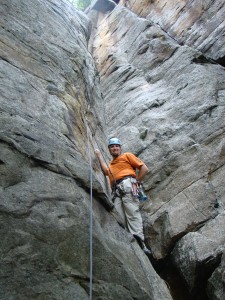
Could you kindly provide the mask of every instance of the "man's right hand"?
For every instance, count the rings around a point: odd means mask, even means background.
[[[105,175],[106,175],[107,165],[105,164],[101,155],[101,153],[98,149],[94,149],[96,150],[94,151],[100,163],[101,167],[102,170]]]
[[[101,157],[101,153],[98,149],[94,149],[96,150],[94,151],[96,155],[98,158]]]

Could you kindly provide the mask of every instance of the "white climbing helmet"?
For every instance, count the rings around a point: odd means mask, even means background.
[[[118,145],[122,146],[122,145],[121,141],[117,138],[110,138],[108,142],[108,147],[111,145]]]

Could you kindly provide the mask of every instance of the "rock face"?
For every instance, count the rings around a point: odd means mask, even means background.
[[[0,226],[1,237],[0,250],[1,256],[0,299],[59,299],[88,299],[91,291],[94,299],[172,299],[165,283],[156,273],[150,262],[133,239],[117,222],[113,213],[107,211],[106,191],[102,183],[104,179],[93,162],[93,174],[90,165],[94,147],[100,147],[105,153],[104,110],[99,81],[93,59],[87,49],[87,44],[90,34],[90,23],[84,14],[75,10],[67,1],[55,0],[1,0],[1,52],[0,145]],[[92,245],[90,241],[90,209],[93,210]],[[91,273],[90,250],[92,249],[93,281],[90,281]],[[92,183],[93,203],[90,207],[90,189]]]
[[[155,1],[144,0],[140,1],[132,0],[126,1],[126,2],[130,9],[139,15],[145,17],[149,20],[157,24],[166,32],[180,44],[185,44],[200,51],[209,57],[224,65],[225,65],[225,8],[223,0],[204,0],[206,1],[199,0],[169,1],[165,0]]]
[[[56,0],[1,0],[0,76],[0,228],[1,236],[0,251],[1,255],[0,298],[10,300],[21,299],[88,299],[91,292],[94,299],[152,299],[156,300],[185,299],[185,295],[177,296],[167,265],[168,260],[186,285],[189,299],[224,299],[224,262],[225,224],[224,220],[225,196],[224,174],[225,150],[225,86],[224,67],[214,61],[222,62],[224,57],[223,22],[224,3],[217,1],[182,1],[175,5],[174,1],[126,1],[94,1],[85,14],[76,10],[68,1]],[[109,159],[106,147],[107,138],[116,135],[123,141],[123,150],[135,153],[146,162],[151,171],[145,182],[146,191],[151,201],[143,204],[143,214],[146,242],[153,250],[156,258],[152,265],[130,234],[119,225],[116,213],[108,197],[109,192],[108,183],[102,174],[94,155],[94,148],[100,148],[105,158]],[[155,271],[166,274],[162,277],[169,281],[170,289]],[[195,15],[191,14],[193,7],[204,6],[204,10],[197,9]],[[199,26],[204,20],[208,26]],[[212,22],[211,15],[217,16]]]
[[[208,282],[207,288],[210,298],[215,299],[223,299],[225,294],[225,254],[224,252],[222,259],[220,268],[219,266],[212,275]]]
[[[119,5],[103,18],[101,14],[94,25],[95,33],[93,40],[92,51],[100,74],[101,86],[106,105],[106,124],[108,136],[118,136],[124,143],[124,150],[133,152],[143,159],[151,169],[151,173],[144,183],[152,205],[146,204],[142,215],[145,221],[145,235],[158,260],[170,260],[183,278],[191,299],[215,299],[224,292],[211,288],[210,294],[206,294],[207,281],[220,262],[224,247],[225,239],[224,209],[225,205],[224,174],[225,85],[224,68],[214,61],[224,58],[223,28],[220,27],[225,19],[213,18],[215,23],[211,23],[211,15],[222,15],[225,7],[220,1],[208,1],[203,12],[197,9],[195,16],[192,12],[198,1],[182,1],[182,3],[163,1],[131,1],[125,1],[125,7]],[[193,35],[203,38],[205,47],[198,38],[194,40]],[[224,285],[220,277],[221,285],[217,284],[218,290]],[[204,18],[206,26],[199,26]],[[186,20],[181,26],[181,20]],[[209,39],[204,39],[207,34]]]

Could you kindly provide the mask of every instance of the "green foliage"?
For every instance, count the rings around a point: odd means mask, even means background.
[[[92,0],[69,0],[76,8],[80,10],[84,10],[90,5],[91,1]]]

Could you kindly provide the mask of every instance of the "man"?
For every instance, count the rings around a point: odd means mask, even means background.
[[[144,177],[149,171],[147,166],[138,158],[133,154],[129,152],[122,154],[121,141],[117,138],[110,138],[108,144],[108,148],[112,158],[113,158],[108,167],[105,162],[104,162],[100,152],[97,148],[95,151],[96,155],[100,163],[101,168],[105,175],[109,177],[112,189],[114,196],[113,198],[115,207],[122,219],[127,228],[133,235],[136,239],[140,246],[147,255],[151,255],[151,251],[147,248],[144,242],[143,225],[142,217],[140,212],[139,205],[139,200],[136,193],[138,188],[138,184],[142,181]],[[139,171],[136,173],[137,169]]]

